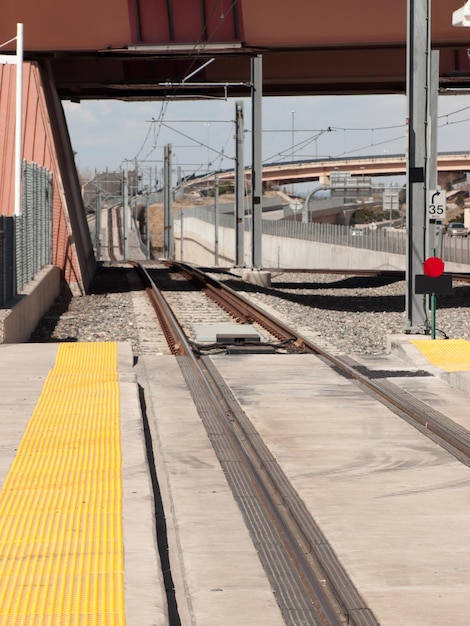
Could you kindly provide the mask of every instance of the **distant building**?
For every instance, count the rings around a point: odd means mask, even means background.
[[[85,208],[87,212],[94,212],[96,207],[96,203],[98,192],[101,197],[101,207],[112,205],[122,201],[123,187],[123,172],[111,172],[107,171],[98,173],[90,180],[82,184],[82,195]],[[129,195],[135,195],[137,192],[137,178],[135,170],[128,171],[128,183]]]

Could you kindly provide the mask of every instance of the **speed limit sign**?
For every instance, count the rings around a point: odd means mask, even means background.
[[[428,219],[444,219],[446,212],[446,200],[445,191],[441,190],[430,190],[428,194]]]

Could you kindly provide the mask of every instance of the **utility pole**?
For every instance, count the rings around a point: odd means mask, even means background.
[[[172,216],[172,145],[168,144],[164,149],[164,254],[165,258],[173,258]]]
[[[136,157],[134,161],[135,175],[135,187],[134,196],[137,196],[139,189],[138,170],[138,162]]]
[[[95,211],[95,240],[96,258],[97,262],[101,260],[101,199],[101,189],[98,183],[96,190]]]
[[[181,207],[180,216],[180,261],[183,262],[184,258],[184,226],[183,222],[184,218],[183,214],[183,210]]]
[[[252,161],[252,268],[260,269],[262,265],[262,55],[256,55],[252,60]]]
[[[244,110],[242,101],[237,101],[235,113],[236,141],[236,158],[235,181],[235,218],[236,222],[235,227],[235,267],[244,267],[244,205],[245,196],[244,153]]]
[[[168,144],[164,146],[164,156],[163,179],[163,191],[164,213],[164,257],[169,259],[169,245],[168,241],[169,223],[168,214],[169,216],[169,199],[168,188],[169,184],[168,167],[168,162],[169,146]]]
[[[126,168],[123,173],[124,180],[123,181],[123,244],[124,260],[127,260],[128,256],[128,192],[128,172]]]
[[[215,228],[214,239],[214,263],[217,267],[219,263],[219,248],[218,250],[219,242],[219,182],[218,175],[216,172],[215,177],[215,181],[214,204],[214,224]]]
[[[130,219],[130,230],[133,231],[137,215],[137,205],[138,183],[138,163],[137,159],[134,159],[134,184],[131,188]]]
[[[149,261],[151,258],[151,252],[150,231],[150,217],[149,215],[150,203],[149,201],[150,191],[147,191],[146,196],[146,256]]]

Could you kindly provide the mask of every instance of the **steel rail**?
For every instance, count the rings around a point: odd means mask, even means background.
[[[113,227],[113,223],[112,208],[109,208],[108,211],[108,240],[107,244],[108,248],[108,255],[111,262],[116,261],[116,256],[114,250],[114,242]]]
[[[437,443],[459,458],[458,452],[466,458],[463,462],[470,464],[470,437],[450,420],[422,403],[415,408],[408,394],[401,392],[392,385],[381,384],[374,381],[341,358],[334,355],[293,330],[249,301],[241,295],[227,286],[220,283],[208,275],[205,281],[205,274],[200,270],[184,265],[184,275],[197,283],[202,289],[206,288],[209,296],[211,290],[207,286],[213,287],[217,294],[224,294],[224,299],[227,307],[232,301],[241,300],[242,304],[238,306],[238,310],[248,311],[247,318],[263,325],[274,327],[278,330],[280,337],[295,337],[296,344],[315,354],[331,367],[337,369],[339,373],[348,377],[370,392],[374,397],[431,438]],[[367,621],[355,621],[353,609],[348,615],[352,623],[371,623]],[[181,264],[167,261],[166,265],[178,271]],[[366,612],[357,619],[370,620],[374,616]],[[325,571],[331,571],[331,567],[327,564],[322,566]],[[321,553],[318,560],[322,565],[322,558]],[[230,294],[230,298],[225,298],[226,294]],[[340,592],[337,597],[342,598]]]
[[[336,580],[329,580],[329,591],[324,585],[303,546],[311,543],[310,537],[298,537],[299,525],[292,511],[288,510],[288,516],[281,512],[276,495],[280,491],[267,473],[262,470],[263,464],[250,440],[236,424],[234,413],[225,401],[208,369],[193,352],[184,332],[173,315],[170,308],[147,272],[140,264],[132,262],[147,286],[147,291],[151,297],[159,319],[164,319],[169,333],[173,334],[169,344],[174,354],[186,357],[192,371],[201,387],[204,399],[210,403],[219,422],[236,453],[261,506],[265,516],[270,520],[271,528],[277,535],[276,544],[282,547],[296,575],[295,587],[302,589],[309,603],[315,610],[310,617],[314,621],[303,622],[323,626],[342,626],[346,617],[350,624],[358,626],[378,626],[370,610],[365,607],[363,602],[351,593],[351,587],[355,590],[338,562],[329,570],[335,572]],[[349,607],[342,602],[345,586],[357,603]],[[336,599],[332,604],[331,591]]]
[[[113,222],[113,214],[115,215],[116,225],[116,230],[118,238],[117,248],[122,259],[123,257],[123,241],[122,222],[120,210],[122,205],[117,204],[108,208],[107,218],[108,248],[108,255],[111,262],[117,261],[115,250]]]
[[[116,222],[118,235],[118,245],[119,253],[123,259],[124,257],[124,242],[123,244],[124,235],[122,225],[122,218],[121,211],[122,205],[116,205],[114,208],[116,218]]]
[[[146,288],[146,292],[156,313],[171,352],[176,355],[194,356],[192,349],[183,331],[177,321],[171,309],[160,291],[156,286],[146,269],[141,264],[132,261],[130,263],[137,271]]]
[[[388,406],[392,406],[454,449],[470,459],[470,444],[461,436],[460,429],[452,427],[451,423],[445,425],[431,414],[415,409],[405,400],[385,389],[378,383],[359,371],[339,357],[332,354],[283,323],[229,287],[217,281],[200,270],[186,264],[171,262],[165,262],[175,269],[181,268],[188,277],[192,276],[201,285],[207,285],[209,295],[215,292],[227,302],[227,306],[234,300],[241,300],[243,304],[239,305],[244,311],[248,311],[247,315],[250,320],[255,321],[281,340],[283,339],[295,337],[295,345],[320,356],[324,361],[361,385],[373,393],[375,397]]]
[[[165,264],[181,272],[207,292],[207,295],[217,302],[220,306],[246,323],[256,322],[268,332],[279,340],[283,341],[294,339],[294,345],[303,350],[306,346],[304,338],[295,331],[284,324],[274,317],[268,314],[259,307],[246,299],[234,290],[222,283],[209,276],[197,268],[191,266],[180,262],[170,261],[165,261]]]
[[[188,279],[196,284],[214,300],[218,303],[220,307],[243,323],[251,323],[253,319],[250,311],[250,307],[242,300],[236,297],[232,297],[228,292],[224,292],[222,284],[212,279],[198,269],[180,262],[170,262],[166,261],[165,264],[171,268],[176,270]]]
[[[305,564],[307,574],[302,574],[302,569],[298,570],[301,575],[306,576],[317,587],[319,578],[327,583],[320,587],[321,594],[333,595],[349,624],[357,626],[378,626],[375,616],[365,603],[322,532],[259,435],[253,428],[251,422],[241,409],[228,386],[218,372],[216,365],[207,357],[201,357],[207,371],[220,395],[225,414],[230,419],[229,423],[245,446],[264,482],[268,485],[269,493],[275,493],[276,508],[274,512],[276,523],[282,532],[281,539],[287,535],[282,529],[286,526],[295,538],[293,545],[297,561]],[[229,466],[226,470],[227,476],[230,472]]]

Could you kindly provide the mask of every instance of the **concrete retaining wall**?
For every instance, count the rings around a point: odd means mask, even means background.
[[[0,310],[1,329],[1,343],[20,343],[28,340],[40,320],[49,309],[55,298],[59,297],[61,286],[61,272],[59,266],[47,266],[38,273],[35,279],[28,284],[22,293],[10,301],[4,309]]]
[[[406,265],[405,255],[356,247],[337,245],[264,234],[262,241],[262,267],[270,269],[347,269],[405,271]],[[214,226],[196,218],[185,216],[183,227],[183,261],[202,266],[215,266],[214,247]],[[235,236],[233,228],[219,227],[219,267],[233,267],[235,256]],[[245,231],[244,246],[244,265],[251,268],[251,233]],[[445,262],[445,272],[465,273],[470,271],[470,266],[462,263]],[[179,220],[175,220],[175,258],[181,261],[181,233]]]
[[[352,268],[357,269],[392,270],[405,271],[405,256],[383,252],[297,239],[293,239],[263,234],[262,267],[267,268],[292,269],[296,268],[309,269],[339,269]],[[194,218],[184,218],[183,260],[191,264],[214,266],[214,226]],[[219,266],[231,266],[235,258],[235,242],[234,229],[219,227]],[[245,248],[245,266],[251,266],[251,233],[245,232],[244,244]],[[180,226],[179,221],[175,221],[175,258],[181,260]]]

